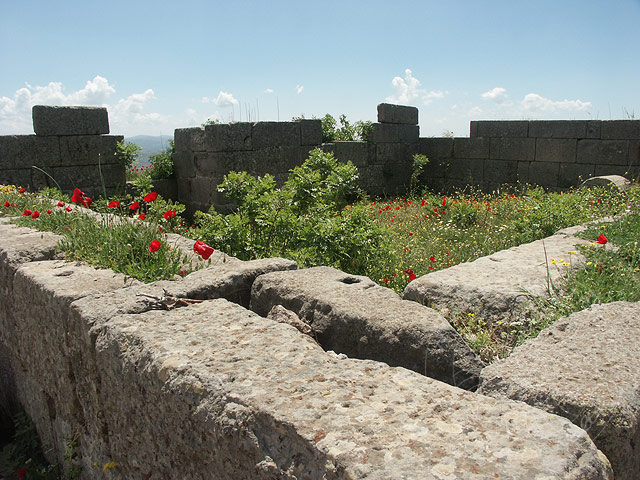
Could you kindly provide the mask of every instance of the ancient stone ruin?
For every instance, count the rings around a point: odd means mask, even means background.
[[[543,242],[533,242],[414,280],[401,297],[367,279],[324,267],[298,270],[294,262],[280,258],[244,262],[216,251],[211,265],[176,281],[160,281],[144,285],[112,271],[59,259],[56,253],[57,235],[19,227],[0,220],[0,398],[3,406],[21,404],[33,420],[44,443],[52,446],[51,459],[62,463],[68,440],[76,437],[84,478],[304,479],[523,478],[634,479],[640,471],[640,395],[639,304],[622,303],[596,306],[560,321],[506,359],[486,367],[434,308],[485,309],[490,318],[516,314],[527,306],[525,291],[543,295],[548,273],[540,268],[549,252],[574,250],[579,227],[564,230]],[[251,126],[251,135],[235,136],[235,126],[176,132],[176,148],[180,136],[206,142],[190,167],[189,188],[223,157],[206,146],[214,134],[253,149],[261,129],[292,129],[295,139],[315,123],[297,122],[297,127]],[[414,120],[411,109],[383,107],[379,124],[401,126],[378,129],[398,132]],[[192,243],[172,234],[167,240],[190,256]],[[307,145],[264,145],[280,152],[302,152]],[[489,137],[489,158],[482,159],[483,169],[492,167],[493,137]],[[469,145],[477,140],[445,139],[453,145]],[[625,140],[628,156],[639,140]],[[158,298],[174,299],[170,310]],[[101,466],[114,461],[115,467],[104,473]]]

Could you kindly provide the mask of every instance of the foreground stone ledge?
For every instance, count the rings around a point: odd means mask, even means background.
[[[461,264],[420,277],[408,284],[403,293],[403,299],[412,300],[439,310],[447,309],[459,313],[472,312],[495,321],[517,318],[532,306],[532,297],[548,298],[550,289],[553,285],[557,287],[562,276],[567,270],[560,260],[570,264],[570,268],[576,269],[585,264],[585,258],[576,250],[576,245],[587,245],[591,243],[574,235],[584,227],[573,227],[559,231],[550,237],[497,252],[474,261]]]
[[[640,373],[640,345],[637,340],[640,336],[640,303],[615,302],[610,304],[596,305],[558,321],[534,339],[515,349],[510,356],[483,369],[481,392],[492,397],[518,400],[567,418],[587,431],[596,445],[611,461],[616,479],[637,479],[640,471]]]
[[[378,360],[393,366],[400,366],[466,389],[475,389],[479,379],[479,372],[484,365],[472,352],[462,339],[442,316],[433,310],[401,299],[393,290],[377,285],[367,277],[351,275],[329,267],[316,267],[303,270],[271,273],[258,277],[253,285],[251,297],[251,309],[265,317],[274,305],[281,305],[295,313],[312,328],[320,344],[327,350],[331,350],[357,358]]]

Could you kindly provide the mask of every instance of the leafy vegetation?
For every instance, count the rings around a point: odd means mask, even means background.
[[[369,121],[357,121],[354,123],[349,122],[344,114],[340,115],[339,120],[339,126],[334,117],[327,113],[321,120],[322,124],[322,142],[349,141],[370,141],[373,130],[373,124]]]
[[[127,142],[121,141],[117,143],[115,155],[117,160],[128,170],[131,169],[138,158],[138,154],[141,150],[141,147],[131,142]]]

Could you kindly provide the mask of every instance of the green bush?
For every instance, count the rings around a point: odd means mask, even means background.
[[[340,126],[339,128],[334,117],[327,113],[321,120],[322,126],[323,142],[346,141],[370,141],[373,128],[372,122],[368,121],[358,121],[353,124],[349,122],[343,113],[339,118]]]
[[[136,144],[132,142],[127,142],[121,141],[117,143],[116,148],[115,156],[119,163],[121,163],[127,170],[131,169],[134,163],[138,159],[138,154],[141,150],[141,147]]]
[[[175,145],[173,140],[169,140],[169,147],[163,152],[159,154],[153,155],[150,157],[151,163],[151,168],[148,170],[152,179],[162,179],[169,178],[173,175],[174,169],[174,163],[173,158],[175,151]]]
[[[341,164],[329,153],[314,149],[304,164],[293,169],[281,188],[277,188],[273,176],[255,177],[245,172],[230,172],[219,186],[218,190],[237,204],[237,211],[228,215],[219,214],[212,208],[207,213],[197,212],[195,217],[199,238],[225,252],[243,259],[283,256],[297,260],[303,266],[324,265],[333,266],[350,273],[370,274],[387,248],[383,248],[385,237],[382,228],[371,222],[363,206],[344,208],[361,194],[357,184],[357,168],[351,163]]]

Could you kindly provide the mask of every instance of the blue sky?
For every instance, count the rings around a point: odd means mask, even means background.
[[[468,136],[470,120],[497,119],[621,119],[640,115],[640,0],[522,1],[518,0],[430,1],[248,1],[122,1],[98,2],[68,0],[64,2],[1,0],[0,33],[0,134],[32,134],[31,107],[35,104],[68,105],[102,105],[108,107],[112,134],[172,135],[175,128],[196,126],[211,117],[225,121],[288,120],[293,116],[347,115],[350,120],[376,120],[376,105],[384,101],[418,106],[422,136],[439,136],[447,130],[458,136]]]

